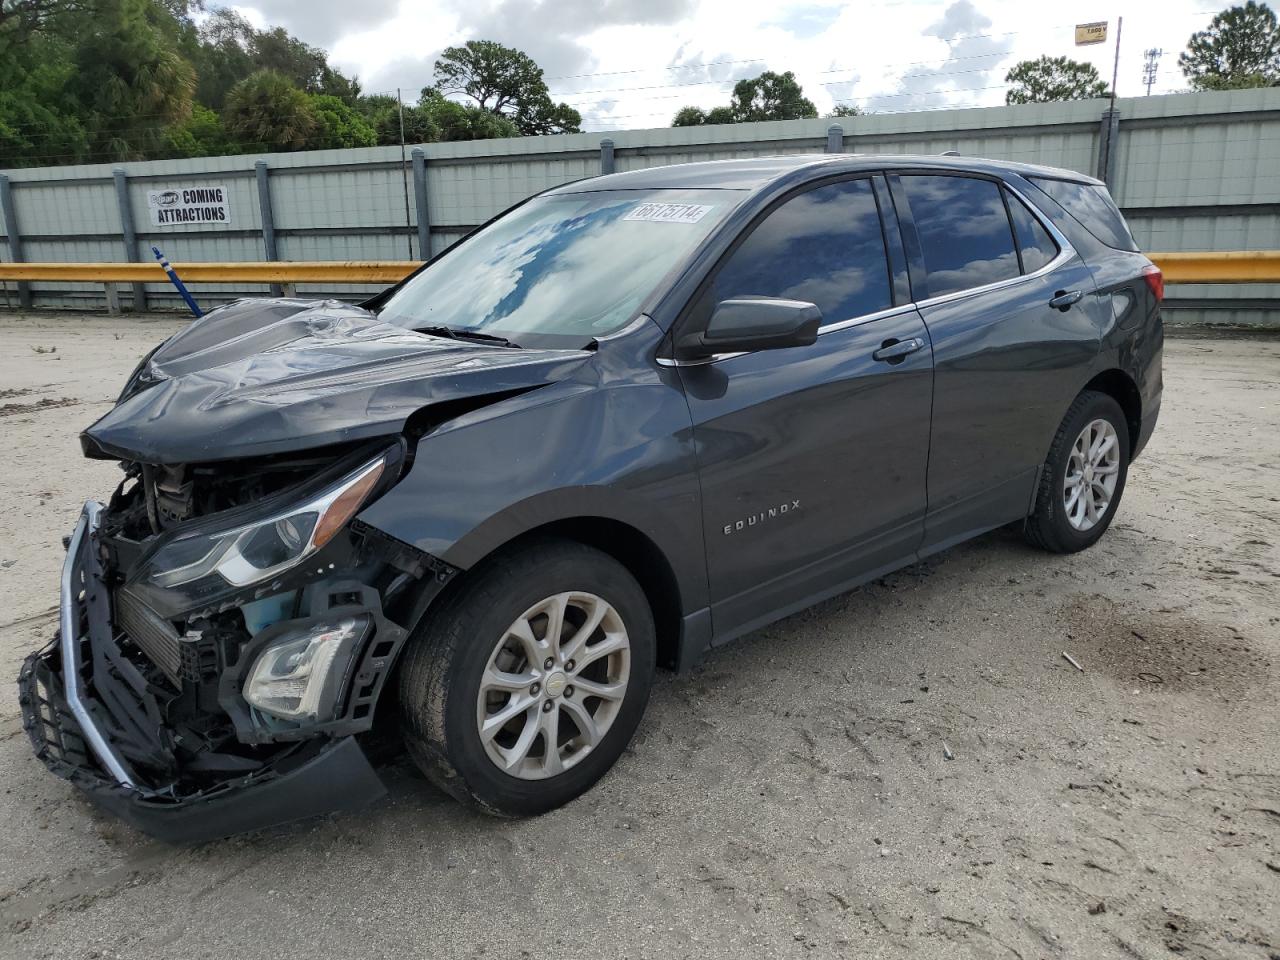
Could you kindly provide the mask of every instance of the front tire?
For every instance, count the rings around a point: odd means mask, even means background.
[[[404,737],[414,760],[432,781],[459,800],[493,815],[534,816],[565,804],[591,787],[616,761],[633,736],[647,703],[653,677],[656,647],[652,614],[642,589],[628,571],[612,557],[577,542],[549,538],[529,542],[480,564],[426,621],[407,652],[401,675],[400,696]]]
[[[1034,545],[1054,553],[1070,553],[1082,550],[1097,542],[1109,526],[1119,505],[1127,478],[1130,442],[1127,420],[1119,404],[1109,395],[1093,391],[1083,391],[1073,402],[1054,437],[1037,492],[1035,507],[1025,524],[1026,539]]]

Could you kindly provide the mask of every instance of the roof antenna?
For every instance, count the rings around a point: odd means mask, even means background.
[[[955,157],[959,157],[960,153],[955,150],[946,150],[941,153],[940,156]]]

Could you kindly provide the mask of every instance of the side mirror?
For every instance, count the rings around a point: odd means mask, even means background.
[[[730,299],[718,303],[705,330],[682,337],[676,343],[677,359],[697,359],[720,353],[732,353],[810,345],[815,342],[822,319],[821,311],[814,303],[776,298]]]

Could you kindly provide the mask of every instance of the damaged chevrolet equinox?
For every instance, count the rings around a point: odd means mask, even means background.
[[[1090,547],[1113,520],[1131,463],[1153,432],[1161,400],[1161,273],[1138,249],[1103,184],[1066,170],[952,157],[808,156],[695,163],[605,176],[548,190],[490,221],[398,285],[365,302],[246,299],[215,309],[156,348],[133,372],[113,409],[82,433],[85,456],[118,461],[124,478],[107,503],[88,502],[67,542],[58,634],[21,668],[20,703],[37,755],[101,806],[162,839],[198,841],[370,802],[385,789],[366,754],[370,736],[391,729],[431,781],[458,799],[495,815],[537,815],[577,797],[610,769],[638,729],[657,665],[684,670],[715,647],[800,609],[999,526],[1019,524],[1032,544],[1061,554]]]

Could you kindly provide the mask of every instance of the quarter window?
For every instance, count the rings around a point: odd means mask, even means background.
[[[870,179],[859,179],[823,185],[789,199],[765,218],[732,254],[713,280],[710,305],[727,299],[749,297],[783,298],[812,302],[820,308],[826,325],[879,311],[893,305],[888,265],[879,215]]]
[[[1020,272],[1012,231],[999,186],[993,181],[966,177],[909,175],[901,178],[919,238],[926,269],[929,295],[935,297],[1017,277]]]
[[[1031,181],[1051,197],[1097,238],[1113,248],[1134,251],[1138,249],[1126,223],[1105,186],[1098,184],[1089,184],[1036,177],[1031,177]]]
[[[1058,255],[1058,247],[1042,224],[1019,198],[1006,191],[1006,198],[1010,215],[1012,219],[1020,257],[1024,273],[1034,273],[1052,261]]]

